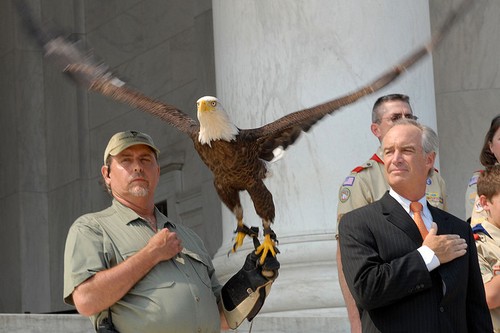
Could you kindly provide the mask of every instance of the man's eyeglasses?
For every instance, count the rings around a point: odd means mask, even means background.
[[[394,114],[389,117],[383,118],[381,119],[389,120],[393,122],[397,121],[403,117],[407,119],[418,120],[418,117],[412,114],[408,114],[399,113],[395,114]]]

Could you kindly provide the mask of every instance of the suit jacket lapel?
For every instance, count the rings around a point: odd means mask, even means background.
[[[444,234],[449,234],[451,231],[451,225],[448,221],[448,216],[444,214],[442,214],[442,211],[432,206],[427,203],[427,205],[431,213],[433,220],[438,226],[438,230],[437,234],[439,235]]]
[[[411,217],[395,199],[387,191],[384,196],[381,198],[380,202],[382,206],[382,212],[388,222],[391,223],[403,231],[411,239],[419,246],[422,244],[423,240],[417,227],[415,223]]]
[[[437,271],[441,277],[444,285],[444,292],[445,296],[449,291],[449,287],[450,288],[455,285],[456,277],[460,275],[456,271],[457,267],[454,262],[451,262],[443,265],[440,265],[437,269]],[[429,209],[433,218],[433,221],[437,224],[438,228],[437,234],[440,235],[453,233],[452,226],[449,222],[447,214],[442,214],[442,211],[428,204]]]

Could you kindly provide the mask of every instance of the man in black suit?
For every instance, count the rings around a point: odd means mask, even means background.
[[[491,320],[486,303],[473,236],[468,224],[452,215],[427,204],[425,196],[426,180],[433,169],[438,143],[436,133],[429,128],[410,120],[400,120],[385,136],[382,143],[385,172],[390,189],[380,200],[344,215],[339,224],[339,232],[343,269],[348,286],[360,311],[363,332],[447,332],[493,332]],[[413,202],[420,202],[424,208],[422,212],[414,213],[409,209]],[[421,231],[413,218],[417,219],[421,217]]]

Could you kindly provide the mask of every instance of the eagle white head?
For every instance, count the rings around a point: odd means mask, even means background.
[[[216,97],[208,96],[203,96],[197,102],[197,116],[200,123],[199,142],[211,146],[211,141],[220,140],[230,141],[235,140],[235,138],[238,133],[238,128],[230,121],[229,117]]]

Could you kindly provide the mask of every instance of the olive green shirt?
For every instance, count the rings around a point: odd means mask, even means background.
[[[478,258],[483,283],[487,283],[492,280],[494,276],[500,274],[500,229],[486,220],[482,221],[481,225],[487,233],[479,231],[474,228]],[[494,332],[500,332],[500,308],[497,308],[489,310],[492,318],[494,328]]]
[[[199,237],[192,231],[179,224],[173,224],[155,208],[155,213],[159,230],[168,223],[168,227],[178,235],[182,242],[183,251],[176,257],[158,264],[121,299],[111,307],[112,321],[119,332],[124,333],[146,332],[151,333],[167,333],[220,332],[220,317],[217,304],[221,287],[215,275],[211,259]],[[64,301],[73,305],[72,294],[74,288],[98,272],[113,267],[132,256],[145,246],[154,233],[149,224],[133,211],[114,199],[111,207],[99,212],[85,215],[77,219],[71,227],[67,237],[64,262]],[[90,318],[95,326],[108,314],[104,311]]]
[[[371,159],[361,166],[354,169],[345,179],[339,190],[338,204],[337,209],[337,225],[342,216],[346,213],[369,204],[378,200],[382,197],[389,188],[389,184],[386,180],[381,148],[380,147]],[[427,179],[426,200],[433,206],[446,210],[446,191],[444,179],[435,170],[432,175]]]

